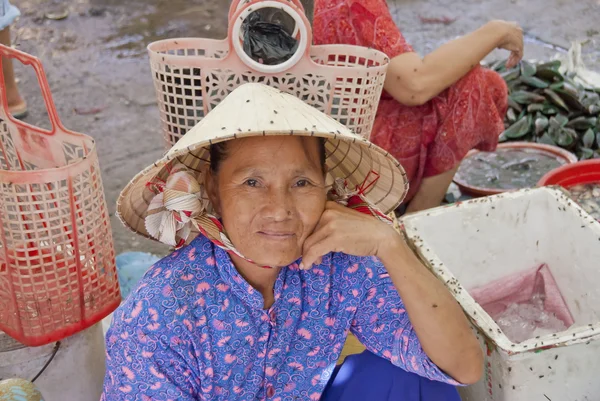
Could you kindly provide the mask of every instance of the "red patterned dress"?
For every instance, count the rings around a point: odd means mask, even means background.
[[[423,179],[449,171],[463,159],[468,151],[475,148],[485,151],[494,151],[497,145],[499,134],[504,130],[503,119],[507,109],[507,88],[503,79],[494,72],[477,66],[452,86],[422,106],[406,106],[399,103],[385,92],[381,99],[371,137],[372,141],[395,156],[406,170],[411,188],[406,200],[410,200],[415,194]],[[392,18],[385,0],[315,0],[313,31],[315,44],[344,44],[359,45],[378,49],[392,58],[403,53],[414,51],[404,38]]]

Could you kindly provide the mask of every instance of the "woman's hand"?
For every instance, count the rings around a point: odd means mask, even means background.
[[[303,247],[303,260],[300,266],[301,269],[310,269],[313,264],[320,264],[323,256],[331,252],[337,252],[355,256],[375,256],[379,257],[387,245],[397,243],[400,238],[399,234],[390,226],[373,217],[348,208],[333,202],[327,202],[325,210],[313,233],[306,240]]]
[[[491,22],[501,31],[501,42],[499,43],[498,48],[507,50],[511,52],[511,54],[506,63],[506,68],[511,68],[517,65],[522,58],[524,53],[523,29],[516,23],[499,20]]]

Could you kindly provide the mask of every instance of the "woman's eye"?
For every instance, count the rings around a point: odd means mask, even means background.
[[[299,180],[298,182],[297,180],[296,186],[299,187],[305,187],[309,185],[309,184],[308,180]]]
[[[245,181],[245,185],[246,185],[250,187],[254,187],[258,186],[258,181],[254,179],[249,179]]]

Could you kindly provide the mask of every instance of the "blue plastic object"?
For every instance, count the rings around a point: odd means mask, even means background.
[[[116,256],[116,263],[118,278],[121,290],[121,295],[124,300],[137,285],[139,281],[150,267],[161,259],[160,258],[151,254],[140,252],[126,252]]]

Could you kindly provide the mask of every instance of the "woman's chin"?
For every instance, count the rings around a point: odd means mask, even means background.
[[[257,265],[261,266],[276,267],[283,267],[288,266],[297,261],[301,256],[302,250],[296,241],[269,241],[259,237],[258,239],[254,238],[252,242],[247,242],[242,244],[237,248],[240,252]]]
[[[273,253],[266,250],[263,254],[257,254],[255,258],[249,257],[251,259],[259,266],[277,267],[285,267],[290,265],[297,261],[301,256],[300,252],[294,251],[287,252],[286,254],[280,254],[279,252],[277,256],[271,255],[265,255],[265,253]]]

